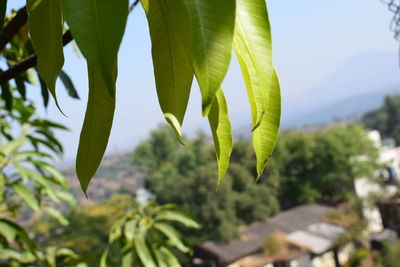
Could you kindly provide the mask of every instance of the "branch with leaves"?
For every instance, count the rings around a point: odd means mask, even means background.
[[[176,134],[177,138],[181,141],[182,127],[194,77],[199,85],[202,97],[202,115],[208,118],[215,146],[216,158],[219,166],[218,183],[222,180],[228,167],[232,148],[232,129],[228,112],[228,105],[221,87],[229,67],[233,50],[238,59],[246,86],[250,104],[254,148],[257,158],[257,179],[261,176],[274,148],[278,135],[281,107],[279,82],[272,60],[271,32],[267,8],[265,0],[178,0],[174,1],[162,0],[140,0],[142,6],[146,14],[152,45],[152,54],[156,87],[160,106],[165,118]],[[114,1],[106,0],[27,0],[27,20],[31,45],[35,53],[14,62],[10,69],[0,74],[0,84],[3,85],[29,68],[35,65],[42,82],[42,88],[47,87],[58,106],[55,84],[64,63],[63,46],[73,38],[87,62],[89,86],[89,97],[76,160],[76,169],[81,186],[85,192],[104,155],[114,118],[117,72],[117,56],[125,30],[128,14],[139,2],[135,0],[129,7],[129,0]],[[67,39],[69,32],[64,33],[64,19],[71,34]],[[17,16],[3,28],[11,27],[13,20],[18,21]]]

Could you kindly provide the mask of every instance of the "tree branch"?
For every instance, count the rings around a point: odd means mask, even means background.
[[[20,9],[17,14],[12,21],[10,21],[0,34],[0,52],[6,45],[19,30],[27,21],[27,17],[26,8]],[[36,66],[37,62],[37,54],[33,54],[18,62],[12,66],[7,70],[3,72],[0,72],[0,84],[7,82],[12,79],[31,68]],[[73,40],[72,34],[68,29],[63,36],[63,46],[67,45],[67,44]],[[129,8],[129,14],[138,4],[140,0],[135,0],[133,4]],[[8,34],[3,37],[3,33],[5,33],[6,29],[10,25],[10,30],[7,30]],[[13,26],[9,24],[16,20],[13,24]],[[8,41],[6,42],[3,40],[7,40],[8,37]],[[17,20],[17,15],[19,17]]]
[[[25,7],[22,7],[13,18],[3,29],[0,33],[0,51],[3,51],[5,47],[11,40],[27,22],[28,16],[27,12]]]

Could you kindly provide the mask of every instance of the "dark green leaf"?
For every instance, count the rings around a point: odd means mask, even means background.
[[[0,31],[3,28],[4,22],[5,17],[7,8],[7,0],[0,0]]]
[[[39,77],[39,81],[41,88],[41,92],[44,106],[47,107],[49,102],[49,93],[46,85],[44,81]]]
[[[1,84],[2,93],[2,97],[5,102],[5,106],[7,110],[11,111],[13,106],[13,99],[10,87],[8,82]]]
[[[91,68],[101,75],[105,82],[106,87],[112,97],[115,93],[115,80],[114,65],[116,61],[119,48],[124,33],[128,12],[129,0],[95,0],[61,0],[64,15],[76,42]]]
[[[89,95],[86,113],[80,139],[76,163],[76,167],[77,175],[83,190],[85,194],[90,181],[99,166],[105,152],[112,125],[115,106],[115,97],[108,94],[107,86],[100,72],[96,71],[92,66],[88,66],[89,80]],[[117,74],[117,65],[114,61],[114,82]]]
[[[15,84],[16,82],[17,89],[21,97],[25,100],[26,100],[26,88],[23,78],[21,76],[17,76],[15,79]]]
[[[56,79],[64,63],[63,46],[62,40],[63,32],[63,22],[61,8],[59,0],[27,0],[28,24],[32,43],[37,55],[37,69],[40,76],[44,81],[53,96],[58,108],[58,104],[56,96]]]
[[[59,72],[59,77],[64,85],[64,86],[67,91],[69,95],[70,96],[75,99],[80,99],[80,98],[71,79],[68,74],[61,70],[60,74]]]

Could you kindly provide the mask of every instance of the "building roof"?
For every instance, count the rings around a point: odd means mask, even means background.
[[[198,244],[195,249],[195,255],[197,250],[201,250],[213,255],[221,262],[225,264],[231,263],[239,259],[258,252],[261,250],[267,237],[276,232],[282,232],[288,235],[297,231],[307,231],[307,239],[304,243],[300,237],[296,234],[294,238],[299,245],[309,245],[308,240],[314,240],[317,235],[319,241],[332,244],[331,238],[343,228],[322,222],[327,212],[335,210],[334,208],[322,205],[313,204],[311,205],[304,205],[282,212],[275,216],[265,223],[256,223],[246,227],[240,231],[241,239],[233,241],[229,243],[221,243],[210,241]],[[321,249],[313,248],[315,252],[320,253]],[[327,245],[322,247],[326,249]],[[312,252],[313,249],[309,248]]]

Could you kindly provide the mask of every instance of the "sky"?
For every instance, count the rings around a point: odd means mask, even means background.
[[[297,100],[318,93],[318,86],[340,67],[352,58],[374,54],[392,56],[395,60],[389,62],[384,66],[392,71],[399,68],[397,60],[399,45],[393,38],[393,33],[388,29],[392,15],[384,4],[379,0],[267,0],[273,35],[274,61],[280,78],[283,102],[283,120],[295,111]],[[117,84],[117,105],[114,123],[107,151],[108,154],[130,152],[139,141],[145,139],[149,132],[163,122],[163,116],[157,101],[151,56],[151,46],[146,19],[140,4],[129,16],[126,30],[119,54],[119,74]],[[70,131],[57,134],[65,148],[65,159],[72,162],[75,158],[81,128],[85,112],[87,97],[87,74],[85,61],[74,50],[70,44],[65,50],[66,59],[64,69],[71,77],[81,97],[80,101],[73,100],[67,96],[61,84],[57,84],[57,92],[60,105],[67,117],[62,116],[52,102],[46,111],[42,108],[39,87],[30,88],[28,96],[38,103],[41,115],[70,127]],[[245,89],[236,60],[233,56],[230,69],[223,85],[227,98],[229,111],[234,129],[250,126],[250,112]],[[209,133],[207,119],[201,117],[201,100],[199,90],[196,83],[193,88],[183,129],[184,133],[191,135],[201,129]],[[15,0],[15,7],[22,6],[24,1]],[[353,68],[363,68],[361,60],[360,65],[352,64]],[[400,83],[400,69],[398,76],[392,78]]]

